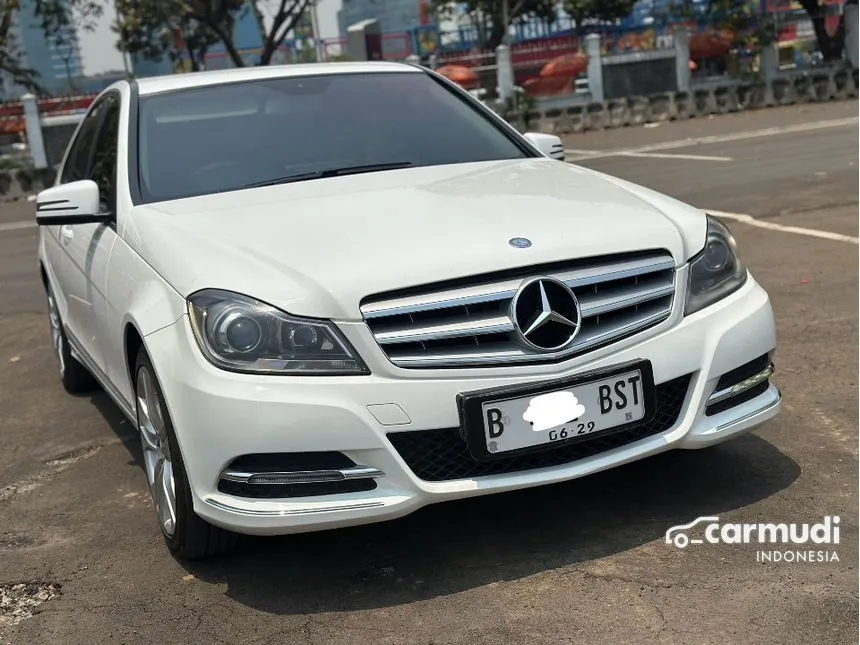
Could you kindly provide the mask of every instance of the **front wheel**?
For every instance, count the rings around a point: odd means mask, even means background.
[[[135,364],[135,391],[138,427],[141,438],[145,472],[160,528],[170,551],[179,559],[188,560],[208,558],[231,550],[238,543],[238,535],[213,526],[206,522],[194,512],[190,488],[176,437],[153,366],[145,351],[140,349]]]

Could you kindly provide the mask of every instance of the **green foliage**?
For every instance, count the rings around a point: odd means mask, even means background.
[[[31,170],[34,168],[31,158],[24,159],[9,157],[0,157],[0,171],[25,170]]]
[[[754,0],[708,0],[702,19],[713,28],[731,30],[735,35],[734,46],[755,49],[772,44],[777,38],[776,26],[771,15],[761,15],[760,10],[760,3]],[[812,22],[818,46],[825,60],[840,59],[844,50],[844,15],[835,34],[828,33],[825,26],[826,7],[823,0],[797,0]],[[671,14],[692,18],[693,0],[675,0]],[[856,3],[856,0],[847,0],[848,3]]]
[[[477,26],[482,43],[485,48],[493,50],[502,43],[506,32],[506,27],[519,21],[537,18],[549,21],[555,20],[555,8],[556,2],[552,0],[508,0],[507,25],[505,21],[505,0],[468,0],[465,4],[473,23]],[[451,18],[456,10],[448,0],[433,0],[433,5],[440,18]]]
[[[234,43],[234,30],[236,23],[250,11],[254,12],[259,26],[263,46],[257,65],[269,65],[274,53],[300,20],[309,6],[310,0],[282,0],[264,5],[274,7],[270,13],[270,27],[266,27],[261,5],[247,0],[117,0],[118,24],[115,30],[119,36],[118,47],[123,51],[140,54],[146,58],[157,59],[167,55],[175,61],[186,55],[190,58],[194,69],[199,69],[208,50],[215,43],[223,44],[234,65],[240,67],[247,65]]]
[[[563,7],[575,22],[577,31],[582,33],[585,22],[589,20],[612,22],[626,18],[632,11],[636,0],[564,0]]]
[[[53,40],[59,45],[64,45],[64,34],[69,33],[72,25],[90,31],[93,27],[93,20],[101,15],[104,3],[94,0],[34,0],[35,13],[47,38]],[[0,71],[8,74],[13,82],[22,85],[35,92],[41,91],[38,73],[24,65],[21,59],[19,45],[12,30],[13,18],[21,7],[21,0],[0,0]]]
[[[119,50],[151,60],[160,60],[166,56],[176,64],[186,55],[190,62],[190,71],[196,71],[200,69],[210,46],[219,41],[219,35],[206,25],[182,12],[182,0],[115,0],[118,19],[114,29],[120,38],[117,44]]]

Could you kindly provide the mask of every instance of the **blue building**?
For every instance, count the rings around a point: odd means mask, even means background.
[[[20,10],[13,15],[10,32],[18,48],[22,66],[33,70],[38,73],[37,82],[50,94],[62,94],[77,90],[73,80],[83,76],[83,68],[78,37],[75,29],[69,26],[53,37],[47,38],[41,24],[41,20],[35,13],[35,0],[22,0]],[[24,88],[13,84],[7,79],[0,79],[0,94],[7,99],[14,99],[26,92]]]
[[[342,7],[338,13],[338,20],[341,37],[345,37],[349,26],[358,22],[369,19],[378,19],[381,33],[385,34],[401,33],[410,31],[422,24],[421,15],[421,0],[342,0]]]

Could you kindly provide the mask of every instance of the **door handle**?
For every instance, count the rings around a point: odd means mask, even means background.
[[[71,226],[67,225],[60,226],[60,233],[62,238],[67,242],[72,240],[74,236],[74,231]]]

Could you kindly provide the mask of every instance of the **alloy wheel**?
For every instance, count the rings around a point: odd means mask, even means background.
[[[153,376],[147,366],[141,366],[138,372],[136,382],[137,416],[139,430],[141,437],[145,470],[152,497],[162,530],[168,537],[172,537],[176,530],[176,491],[173,467],[169,448],[167,428],[164,418],[160,399]]]
[[[58,361],[60,376],[63,377],[65,370],[64,347],[64,342],[59,312],[53,295],[49,290],[48,295],[49,318],[51,327],[52,344]]]

